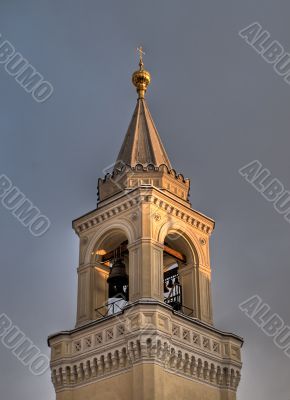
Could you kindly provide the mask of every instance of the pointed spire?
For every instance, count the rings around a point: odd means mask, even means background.
[[[144,53],[141,46],[138,50],[140,55],[139,70],[134,72],[132,76],[132,81],[137,90],[138,96],[137,104],[134,111],[128,130],[123,143],[116,162],[116,167],[120,166],[124,164],[134,167],[138,164],[146,165],[151,164],[158,167],[164,163],[169,169],[173,169],[162,143],[145,100],[144,97],[148,86],[151,80],[150,73],[144,69],[143,56]]]
[[[170,169],[172,169],[171,164],[162,143],[145,100],[143,99],[138,99],[137,104],[126,135],[117,159],[117,163],[122,163],[134,167],[138,164],[146,165],[151,164],[158,166],[165,164]]]

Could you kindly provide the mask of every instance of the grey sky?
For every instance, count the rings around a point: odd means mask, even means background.
[[[238,31],[256,20],[289,51],[290,47],[290,1],[274,0],[217,1],[127,0],[122,1],[32,0],[2,0],[0,6],[0,32],[54,87],[54,93],[47,102],[38,105],[0,65],[0,103],[1,125],[0,174],[6,174],[52,222],[51,229],[41,238],[34,237],[1,205],[0,220],[1,249],[0,314],[4,312],[47,354],[46,338],[49,333],[74,326],[76,307],[76,270],[78,259],[78,240],[71,228],[71,220],[94,208],[97,200],[96,191],[97,180],[104,168],[114,162],[120,147],[135,106],[136,95],[131,83],[131,74],[137,67],[135,48],[141,43],[146,53],[145,65],[153,79],[147,97],[150,109],[173,166],[191,180],[191,200],[193,207],[216,220],[216,227],[212,240],[213,296],[215,325],[219,328],[236,332],[245,338],[242,376],[238,400],[289,400],[289,359],[237,308],[240,302],[255,294],[260,296],[290,325],[289,296],[289,248],[290,226],[259,193],[238,174],[239,168],[256,158],[289,189],[290,103],[290,88],[259,55],[238,36]],[[49,373],[36,378],[0,344],[0,389],[3,400],[55,399]]]

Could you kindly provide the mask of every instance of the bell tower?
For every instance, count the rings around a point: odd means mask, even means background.
[[[240,351],[243,341],[239,336],[218,330],[213,326],[209,240],[214,227],[214,221],[191,207],[189,200],[190,181],[173,169],[144,98],[151,79],[149,72],[144,69],[143,53],[141,48],[139,69],[133,73],[132,81],[138,92],[137,103],[127,133],[112,171],[98,181],[98,201],[96,209],[73,221],[73,227],[80,240],[78,276],[78,299],[76,327],[69,331],[64,331],[50,336],[52,380],[55,388],[57,400],[165,400],[169,398],[187,400],[207,399],[212,400],[235,400],[240,377],[241,363]]]

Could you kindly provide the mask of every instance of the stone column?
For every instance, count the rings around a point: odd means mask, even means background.
[[[198,317],[203,321],[210,324],[213,324],[212,310],[212,306],[211,283],[211,275],[210,270],[209,268],[201,267],[199,266],[198,274],[199,288],[199,296],[200,310],[200,314]]]
[[[188,265],[183,266],[180,262],[178,272],[179,273],[180,283],[182,287],[182,302],[184,306],[189,308],[193,310],[193,316],[197,316],[198,312],[197,308],[196,295],[197,291],[196,286],[196,268],[192,265]]]
[[[133,301],[143,298],[152,298],[158,300],[163,301],[163,246],[159,244],[151,239],[144,239],[139,240],[128,247],[129,251],[129,286],[130,300]]]
[[[77,321],[76,325],[78,326],[93,319],[93,299],[94,277],[94,264],[87,264],[78,268],[78,293],[77,316]]]

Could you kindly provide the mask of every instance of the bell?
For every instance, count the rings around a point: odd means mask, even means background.
[[[170,290],[173,286],[173,283],[171,278],[170,278],[167,286]]]
[[[114,262],[110,270],[110,273],[107,282],[109,285],[109,297],[117,297],[126,298],[127,300],[128,294],[128,290],[125,290],[125,288],[128,284],[128,276],[126,273],[126,267],[121,258],[117,258]]]

